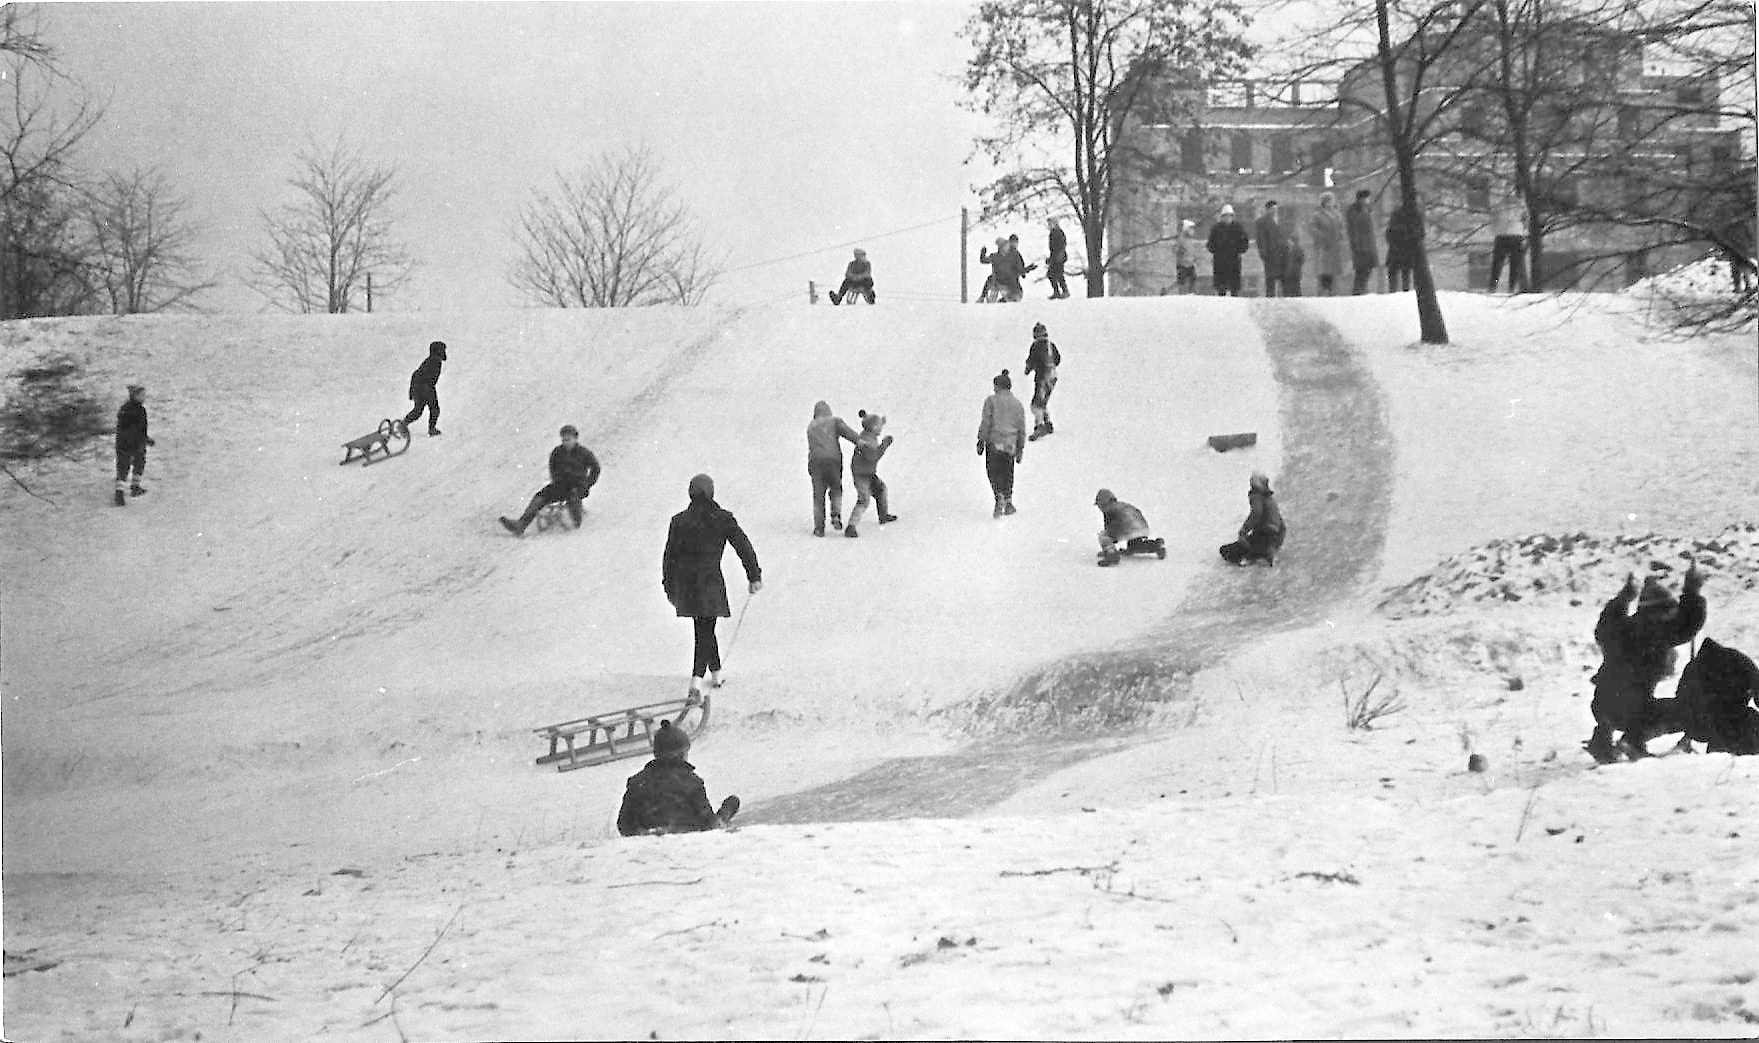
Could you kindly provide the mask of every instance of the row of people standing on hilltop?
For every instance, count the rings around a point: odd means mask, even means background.
[[[1205,241],[1196,240],[1195,222],[1186,220],[1174,245],[1176,285],[1182,292],[1196,292],[1198,258],[1204,251],[1210,255],[1214,293],[1224,296],[1238,296],[1242,288],[1242,260],[1254,243],[1262,266],[1264,296],[1301,296],[1309,258],[1298,229],[1282,216],[1278,202],[1267,200],[1249,232],[1230,203],[1223,206]],[[1307,238],[1312,245],[1312,267],[1321,295],[1341,294],[1344,276],[1351,275],[1351,294],[1367,294],[1373,271],[1381,265],[1370,191],[1359,190],[1352,205],[1340,212],[1334,194],[1326,191],[1306,223]],[[1385,234],[1387,288],[1394,292],[1410,290],[1419,244],[1423,237],[1422,221],[1413,210],[1401,204],[1389,218]]]

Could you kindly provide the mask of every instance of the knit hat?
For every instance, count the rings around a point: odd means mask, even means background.
[[[706,474],[697,474],[688,482],[688,495],[693,500],[714,500],[714,486],[712,478]]]
[[[857,258],[862,258],[866,257],[866,251],[862,248],[855,248],[853,251],[853,255]]]
[[[670,754],[682,755],[690,749],[691,743],[689,736],[681,729],[676,727],[668,720],[662,720],[659,729],[654,735],[652,745],[654,756],[661,757]]]
[[[436,341],[430,343],[429,349],[430,355],[436,355],[445,360],[447,347],[443,341]]]
[[[1095,506],[1103,507],[1112,503],[1116,502],[1117,498],[1108,488],[1100,488],[1095,496],[1094,501]]]
[[[992,381],[995,388],[1000,389],[1011,389],[1012,383],[1007,369],[1003,369]]]
[[[1655,576],[1651,575],[1645,578],[1637,602],[1638,611],[1649,609],[1654,610],[1672,609],[1677,606],[1676,598],[1662,586]]]
[[[877,434],[884,425],[886,418],[878,413],[871,414],[862,409],[858,414],[862,421],[862,428],[864,433],[872,433]]]
[[[1048,331],[1044,324],[1040,323],[1036,323],[1033,327],[1032,332],[1035,338],[1048,335]]]
[[[579,431],[573,424],[568,424],[561,427],[559,432],[560,436],[573,436],[578,437]]]
[[[1235,212],[1231,204],[1224,204],[1220,211],[1220,215],[1233,216]]]
[[[1270,492],[1270,485],[1268,477],[1262,471],[1254,471],[1249,478],[1249,489]]]
[[[146,389],[144,385],[136,383],[127,385],[127,390],[130,395],[145,391]]]

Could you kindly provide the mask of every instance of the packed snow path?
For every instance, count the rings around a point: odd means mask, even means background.
[[[1393,447],[1381,393],[1366,367],[1333,326],[1294,301],[1253,301],[1251,313],[1274,369],[1284,463],[1272,480],[1291,532],[1277,568],[1231,568],[1217,561],[1165,623],[1125,647],[1076,655],[1046,665],[1003,689],[951,707],[937,716],[987,740],[955,753],[895,758],[847,779],[770,800],[750,811],[749,822],[792,823],[958,816],[981,811],[1060,769],[1118,749],[1117,731],[1147,722],[1187,694],[1192,676],[1274,629],[1310,625],[1375,576],[1384,539],[1392,485]],[[1046,732],[1059,733],[1057,742],[1043,741]]]

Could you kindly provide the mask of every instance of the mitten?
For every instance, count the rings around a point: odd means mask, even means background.
[[[1634,598],[1638,592],[1638,588],[1635,580],[1634,573],[1628,573],[1626,581],[1619,594],[1620,597],[1627,599]]]
[[[1014,455],[1014,461],[1017,465],[1023,463],[1023,448],[1021,449],[1017,449]]]
[[[980,438],[976,444],[976,455],[982,457],[985,452],[985,447],[983,442]]]
[[[156,446],[156,441],[150,437],[146,440],[146,444],[150,447]]]
[[[881,444],[882,448],[887,447],[893,442],[893,437],[889,435],[882,437]]]

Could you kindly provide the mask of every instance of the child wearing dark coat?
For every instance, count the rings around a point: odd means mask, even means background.
[[[143,495],[146,491],[141,484],[146,462],[146,448],[155,444],[148,434],[148,418],[144,402],[146,393],[145,386],[134,384],[128,386],[128,398],[118,411],[115,439],[116,461],[114,502],[116,506],[126,506],[124,487],[133,496]]]
[[[1260,472],[1254,472],[1249,479],[1249,515],[1239,529],[1237,541],[1219,548],[1221,556],[1231,564],[1242,565],[1258,561],[1271,566],[1284,541],[1286,530],[1280,510],[1274,500],[1268,477]]]
[[[653,739],[653,759],[637,774],[629,777],[618,817],[618,830],[622,836],[651,835],[724,829],[740,808],[737,796],[728,796],[717,811],[709,802],[704,782],[686,759],[691,744],[688,734],[664,719]]]
[[[447,356],[447,348],[443,341],[435,341],[430,344],[428,357],[412,372],[409,388],[409,398],[414,406],[404,418],[405,428],[420,418],[425,410],[428,417],[430,437],[442,434],[437,425],[440,408],[437,395],[437,383]]]
[[[1602,665],[1591,679],[1595,687],[1591,707],[1596,726],[1584,748],[1601,764],[1616,760],[1619,750],[1634,760],[1648,755],[1646,742],[1655,704],[1654,691],[1661,680],[1674,672],[1675,646],[1690,642],[1704,625],[1708,609],[1700,591],[1703,576],[1693,565],[1684,576],[1681,596],[1677,600],[1650,575],[1639,590],[1633,575],[1628,577],[1622,589],[1604,605],[1593,634],[1604,655]],[[1617,751],[1611,741],[1614,731],[1622,732]],[[1631,601],[1636,600],[1636,611],[1631,613]]]
[[[583,502],[601,475],[600,463],[592,451],[578,443],[578,430],[570,423],[559,430],[561,444],[552,449],[549,459],[550,483],[535,493],[520,519],[499,518],[500,524],[515,536],[520,536],[538,515],[542,508],[551,503],[565,501],[574,527],[578,530],[583,520]]]
[[[876,507],[879,523],[883,525],[897,519],[888,510],[886,483],[877,475],[878,463],[893,441],[892,435],[880,435],[886,417],[861,410],[862,433],[852,453],[851,476],[857,491],[857,501],[848,519],[844,532],[845,537],[853,538],[857,536],[857,525],[871,498]]]

